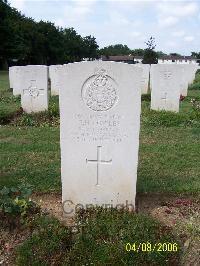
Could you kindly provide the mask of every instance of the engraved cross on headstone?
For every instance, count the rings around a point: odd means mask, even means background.
[[[96,163],[97,165],[97,181],[96,185],[99,185],[99,168],[100,164],[110,164],[112,163],[112,159],[111,159],[107,161],[105,160],[101,160],[101,148],[102,148],[101,146],[97,146],[97,159],[95,160],[90,160],[86,159],[86,163],[92,162],[90,163]]]
[[[41,93],[45,90],[43,89],[38,89],[36,84],[36,80],[30,80],[30,84],[31,83],[29,87],[28,88],[23,90],[23,93],[28,95],[34,98],[38,97],[40,95],[44,95]]]

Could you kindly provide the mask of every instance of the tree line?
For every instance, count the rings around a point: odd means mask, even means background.
[[[126,45],[119,44],[111,45],[98,50],[99,47],[95,38],[91,35],[83,37],[76,32],[74,28],[64,28],[55,26],[53,22],[46,21],[35,22],[32,18],[28,18],[16,9],[10,6],[7,0],[0,0],[0,69],[7,69],[10,65],[46,64],[44,65],[61,64],[72,62],[80,61],[84,58],[91,60],[98,58],[102,55],[108,56],[115,55],[124,55],[143,56],[143,63],[151,64],[158,62],[158,58],[167,55],[161,51],[155,51],[155,40],[152,36],[146,43],[146,49],[136,49],[132,50]],[[200,53],[192,52],[192,56],[193,56],[200,60]],[[180,54],[174,53],[173,55],[178,55]]]
[[[141,56],[143,57],[147,49],[152,50],[155,50],[155,47],[152,49],[151,44],[149,48],[149,42],[151,42],[153,37],[149,37],[151,38],[145,43],[147,46],[147,48],[145,49],[140,48],[136,49],[130,49],[127,45],[119,44],[114,45],[110,45],[99,50],[99,54],[107,56],[126,55]],[[155,51],[158,59],[164,56],[168,56],[168,54],[165,53],[161,51]],[[200,52],[191,52],[191,56],[197,59],[200,59]],[[174,56],[181,57],[182,55],[178,53],[170,53],[169,55],[172,56]]]
[[[84,58],[95,59],[98,54],[98,45],[95,38],[92,35],[83,37],[76,32],[74,28],[68,28],[56,27],[54,23],[41,21],[40,22],[36,22],[31,18],[26,17],[16,9],[10,6],[7,0],[0,0],[0,38],[1,42],[0,47],[0,67],[5,69],[9,66],[17,63],[18,65],[37,64],[43,64],[47,65],[68,63],[69,62],[80,61]]]

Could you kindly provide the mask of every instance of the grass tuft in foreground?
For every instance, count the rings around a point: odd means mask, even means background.
[[[16,265],[22,266],[27,265],[61,265],[63,260],[68,254],[68,252],[72,245],[72,236],[70,230],[62,225],[61,225],[59,221],[54,218],[46,216],[36,217],[31,226],[35,229],[32,236],[25,241],[22,245],[18,247],[16,254]]]
[[[18,265],[99,265],[176,265],[179,259],[180,251],[180,245],[173,236],[169,228],[163,226],[148,216],[134,214],[123,211],[118,211],[115,209],[109,209],[97,208],[99,209],[90,210],[81,213],[77,218],[77,225],[73,231],[73,233],[68,229],[61,225],[54,219],[46,217],[42,217],[36,221],[38,228],[32,236],[19,247],[16,259]],[[154,251],[145,251],[144,244],[142,252],[142,246],[137,250],[129,250],[127,243],[134,244],[137,249],[141,243],[146,243],[151,243],[153,249],[153,244],[175,243],[177,247],[177,251],[170,252],[166,251],[158,251],[156,247]]]

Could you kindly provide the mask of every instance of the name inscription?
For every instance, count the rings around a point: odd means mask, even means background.
[[[76,129],[77,130],[72,133],[73,137],[73,139],[79,142],[84,142],[89,141],[87,142],[106,141],[118,143],[119,143],[123,141],[123,139],[127,137],[123,132],[121,127],[121,123],[123,118],[119,115],[115,114],[106,114],[94,113],[96,114],[91,114],[87,115],[83,114],[76,114],[75,113],[74,118],[76,122]]]

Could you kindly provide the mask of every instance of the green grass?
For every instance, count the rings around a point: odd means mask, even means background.
[[[170,128],[162,127],[148,127],[150,128],[141,127],[140,142],[139,162],[138,175],[137,192],[162,192],[185,193],[194,193],[198,194],[200,190],[200,180],[199,182],[200,175],[200,128],[188,128],[168,127]]]
[[[15,97],[12,95],[12,91],[9,88],[8,73],[5,71],[0,71],[0,124],[8,122],[8,121],[17,110],[19,110],[20,106],[20,97]]]
[[[68,254],[68,250],[71,248],[72,244],[71,234],[70,230],[66,227],[61,225],[59,221],[54,218],[42,216],[40,217],[36,217],[31,224],[32,230],[34,229],[34,233],[17,249],[15,261],[15,265],[22,266],[27,265],[43,265],[41,266],[50,265],[60,265],[64,259]]]
[[[37,228],[30,238],[25,241],[17,250],[16,261],[17,265],[96,265],[177,265],[180,254],[181,246],[173,236],[171,230],[161,225],[151,218],[145,215],[140,215],[124,212],[118,212],[115,210],[102,210],[100,207],[99,209],[87,212],[81,215],[77,219],[77,224],[72,233],[65,227],[59,224],[55,219],[46,217],[41,217],[37,219],[32,227]],[[159,243],[171,243],[177,245],[177,251],[173,252],[163,251],[157,251],[157,247],[151,252],[144,251],[145,249],[144,245],[148,243],[152,243],[152,248]],[[126,246],[129,242],[134,250],[129,251],[130,246],[126,252]],[[143,252],[140,243],[143,243]]]
[[[8,72],[6,71],[0,71],[0,93],[1,93],[0,95],[6,97],[8,97],[12,95],[12,93],[9,87],[9,83]]]
[[[142,110],[140,140],[139,163],[138,174],[137,191],[143,193],[145,192],[174,193],[198,194],[200,189],[200,119],[194,115],[189,98],[200,97],[200,93],[196,90],[189,90],[189,95],[181,104],[180,113],[160,112],[150,111],[149,108],[148,96],[142,104]],[[1,155],[0,166],[1,170],[0,177],[0,188],[5,185],[9,186],[18,184],[20,182],[26,182],[32,184],[35,191],[47,192],[52,191],[61,191],[60,163],[59,128],[58,105],[58,97],[51,97],[50,102],[50,107],[48,112],[32,115],[24,114],[15,119],[11,124],[5,125],[0,127],[0,143]],[[8,110],[13,110],[19,108],[19,101],[12,97],[12,92],[8,91],[8,76],[4,71],[0,83],[0,92],[2,96],[1,101],[5,102],[9,98],[11,109],[8,105]]]
[[[0,129],[1,135],[1,140],[0,145],[2,153],[1,155],[0,166],[2,170],[2,174],[0,180],[1,186],[6,185],[6,186],[15,185],[20,182],[24,182],[25,181],[33,185],[36,191],[60,191],[60,160],[59,137],[59,129],[50,127],[49,128],[19,127],[4,126]]]

